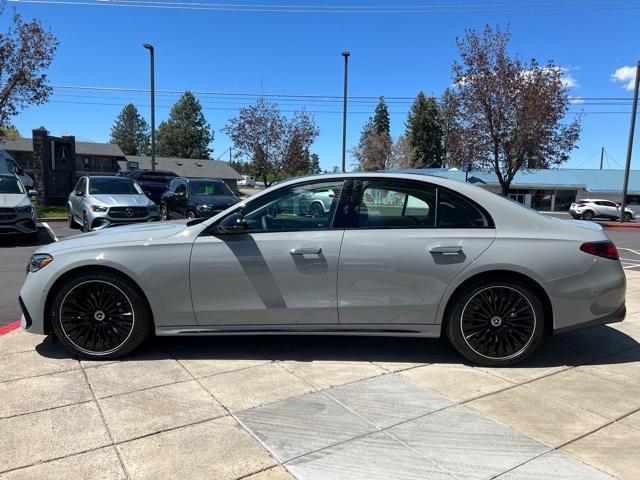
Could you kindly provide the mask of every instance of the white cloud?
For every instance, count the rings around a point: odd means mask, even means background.
[[[562,84],[566,87],[569,88],[577,87],[578,86],[578,82],[577,81],[571,74],[566,71],[568,70],[563,68],[562,70],[564,74],[561,79]]]
[[[635,80],[636,68],[631,66],[624,66],[617,69],[611,76],[613,81],[621,82],[625,83],[625,89],[632,91],[634,88]]]

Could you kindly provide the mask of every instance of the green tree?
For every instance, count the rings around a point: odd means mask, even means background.
[[[209,145],[213,140],[214,134],[202,111],[202,107],[199,101],[190,91],[186,91],[172,108],[168,119],[160,124],[157,133],[157,143],[156,150],[158,155],[162,156],[184,158],[197,158],[206,159],[210,158],[211,149]]]
[[[390,118],[387,106],[383,96],[381,96],[376,107],[373,118],[373,132],[380,134],[386,134],[390,136]]]
[[[313,153],[309,155],[308,168],[308,172],[313,175],[315,175],[321,173],[321,169],[319,159],[319,155],[315,153]]]
[[[383,170],[393,167],[393,159],[392,150],[393,142],[390,133],[390,120],[387,106],[383,97],[380,97],[373,116],[364,124],[358,144],[358,145],[351,150],[352,155],[356,158],[357,162],[356,167],[359,170],[370,171]]]
[[[21,134],[15,126],[10,124],[8,125],[0,125],[0,138],[8,139],[13,140],[21,138]]]
[[[413,103],[406,122],[406,130],[407,138],[412,149],[411,161],[409,166],[415,168],[424,168],[441,167],[443,158],[443,131],[441,123],[437,104],[434,97],[426,97],[424,93],[420,91]]]
[[[129,102],[122,110],[116,118],[111,130],[110,143],[117,144],[125,155],[148,155],[150,148],[150,130],[149,126],[133,104]]]

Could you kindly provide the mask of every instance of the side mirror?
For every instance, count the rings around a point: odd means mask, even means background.
[[[28,191],[28,196],[32,199],[36,199],[38,195],[37,191],[32,189]]]
[[[186,192],[184,191],[179,191],[181,192],[176,192],[176,196],[178,197],[182,197],[182,198],[186,197]]]
[[[77,190],[74,192],[76,196],[84,197],[82,196],[84,196],[84,192],[81,190]]]
[[[219,234],[221,233],[225,234],[244,233],[247,231],[247,225],[243,218],[242,212],[237,212],[228,216],[221,221],[215,228],[214,232]]]

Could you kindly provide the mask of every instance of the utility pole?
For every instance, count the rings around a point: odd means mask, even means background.
[[[605,146],[601,147],[600,165],[600,170],[604,169],[603,168],[604,151],[604,147]]]
[[[151,98],[151,163],[152,171],[155,171],[156,164],[155,145],[155,83],[154,79],[155,75],[154,60],[154,47],[150,44],[143,44],[144,48],[149,50],[150,56],[150,92]]]
[[[346,172],[346,133],[347,111],[347,107],[348,65],[348,59],[350,55],[350,51],[343,51],[342,55],[344,58],[344,88],[343,111],[343,128],[342,151],[342,173]]]
[[[620,223],[624,223],[624,217],[626,206],[626,199],[628,188],[629,174],[630,170],[633,144],[636,118],[638,103],[638,98],[640,86],[640,61],[638,61],[636,67],[635,85],[631,118],[626,161],[624,179],[623,192],[620,216]]]

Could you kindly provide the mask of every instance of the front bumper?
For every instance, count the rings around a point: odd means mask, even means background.
[[[155,210],[149,212],[148,215],[138,217],[126,218],[115,218],[110,216],[108,212],[91,212],[88,219],[91,230],[100,230],[106,228],[120,225],[124,225],[136,223],[142,223],[152,221],[160,221],[160,215],[159,211]]]
[[[37,232],[37,226],[36,219],[29,215],[19,215],[9,221],[0,221],[0,235],[9,234],[32,234]]]

